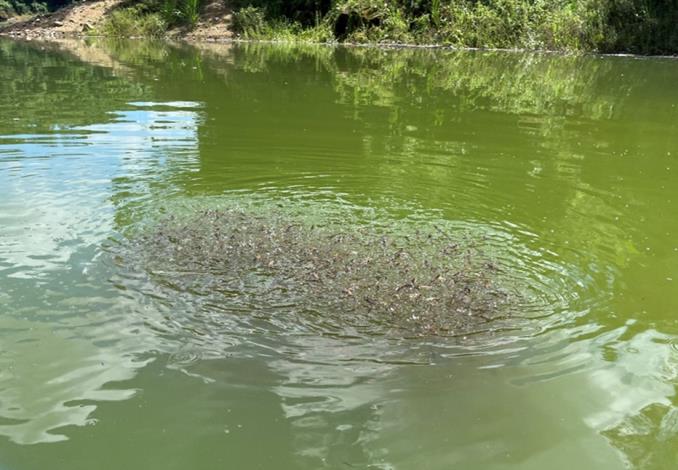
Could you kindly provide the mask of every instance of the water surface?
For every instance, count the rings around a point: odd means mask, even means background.
[[[678,64],[675,60],[506,53],[320,48],[257,45],[181,47],[150,43],[27,43],[0,41],[0,465],[5,469],[190,468],[570,469],[673,468],[678,464],[678,412],[675,395],[678,378],[678,220],[676,216],[678,156]],[[124,256],[124,244],[166,215],[237,203],[276,208],[319,223],[330,220],[351,229],[360,225],[437,224],[480,241],[523,295],[513,325],[482,328],[474,334],[435,336],[386,335],[333,321],[332,317],[301,315],[293,303],[265,306],[160,284]]]

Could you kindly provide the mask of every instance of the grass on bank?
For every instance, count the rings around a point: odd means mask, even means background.
[[[352,43],[438,44],[461,47],[546,49],[557,50],[590,50],[595,48],[595,38],[599,35],[584,18],[588,15],[570,8],[559,8],[551,1],[499,0],[488,3],[461,1],[443,3],[439,0],[433,0],[428,11],[423,10],[416,14],[401,7],[395,2],[381,2],[374,0],[349,0],[337,5],[323,15],[317,12],[313,24],[305,24],[301,21],[283,16],[272,16],[267,8],[247,5],[234,12],[234,30],[246,39],[297,40],[319,42],[342,41]]]
[[[331,26],[331,21],[318,15],[314,25],[305,25],[300,22],[283,17],[272,18],[267,15],[265,9],[252,6],[247,6],[234,11],[234,29],[243,39],[301,42],[331,43],[336,41]]]
[[[179,27],[193,30],[199,18],[201,5],[201,0],[147,0],[139,2],[130,2],[112,12],[108,18],[103,22],[97,32],[103,35],[113,37],[143,37],[154,38],[163,37],[169,29]]]
[[[653,54],[678,52],[678,1],[669,0],[386,0],[235,0],[235,31],[247,39],[287,39],[321,41],[331,40],[361,43],[439,44],[459,47],[540,49],[576,51],[625,52]]]
[[[127,8],[114,11],[104,23],[100,27],[97,32],[105,36],[116,37],[140,37],[155,38],[164,36],[167,30],[167,24],[163,17],[158,13],[139,14],[137,8]]]

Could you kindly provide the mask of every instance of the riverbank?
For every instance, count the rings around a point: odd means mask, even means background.
[[[363,44],[393,46],[445,47],[479,49],[507,49],[669,55],[678,52],[678,33],[670,26],[678,20],[678,9],[640,0],[612,1],[589,0],[581,2],[565,0],[550,2],[519,0],[498,0],[490,2],[470,2],[463,0],[445,3],[438,1],[401,2],[395,1],[378,3],[371,0],[353,0],[313,2],[302,0],[283,2],[258,0],[248,1],[151,0],[132,2],[124,0],[92,0],[68,5],[52,13],[44,13],[0,23],[0,34],[27,38],[101,36],[128,37],[165,37],[198,41],[264,40],[292,42]]]
[[[214,1],[204,4],[192,27],[184,25],[169,25],[151,11],[143,11],[126,0],[92,0],[72,4],[53,12],[17,17],[0,24],[0,36],[18,37],[27,39],[74,38],[82,38],[94,36],[128,37],[169,37],[177,39],[198,40],[228,40],[233,38],[231,10],[222,1]]]
[[[0,23],[0,34],[8,36],[15,36],[29,38],[52,38],[85,36],[95,31],[109,16],[113,10],[122,4],[122,0],[98,0],[72,4],[51,13],[43,13],[15,18],[11,19],[4,23]]]

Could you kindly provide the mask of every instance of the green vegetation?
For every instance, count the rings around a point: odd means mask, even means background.
[[[149,10],[160,13],[168,27],[185,26],[193,28],[197,22],[200,10],[202,4],[201,0],[158,0],[160,1],[143,2]]]
[[[292,21],[285,17],[268,17],[264,9],[252,6],[247,6],[235,11],[234,16],[234,28],[243,37],[247,39],[261,39],[279,41],[290,41],[313,42],[334,42],[336,39],[326,20],[320,22],[320,15],[314,25],[305,25],[300,22]]]
[[[163,37],[170,28],[182,27],[190,29],[194,28],[198,20],[201,6],[201,0],[149,0],[132,2],[114,11],[104,23],[98,32],[104,35],[114,37]]]
[[[0,21],[5,20],[16,15],[23,15],[48,12],[48,2],[29,0],[0,0]]]
[[[119,37],[160,37],[164,35],[167,28],[167,24],[162,15],[156,12],[145,13],[141,12],[139,7],[131,7],[114,11],[101,27],[100,32],[106,36]]]
[[[645,54],[669,54],[678,52],[678,3],[672,0],[289,0],[224,0],[234,11],[234,28],[239,37],[246,39],[312,42],[337,42],[383,44],[433,44],[468,48],[511,48],[571,51],[626,52]],[[155,37],[164,35],[171,28],[194,28],[198,22],[202,0],[131,0],[113,13],[99,32],[106,35],[122,37],[137,36]],[[0,0],[0,20],[19,14],[43,12],[61,6],[73,0],[49,0],[45,2],[30,0]]]
[[[246,39],[277,39],[292,36],[302,39],[334,38],[339,41],[366,43],[440,44],[461,47],[498,48],[512,48],[614,52],[624,51],[650,54],[678,52],[678,31],[674,26],[678,20],[678,4],[671,0],[398,0],[391,1],[371,0],[337,0],[333,2],[322,0],[296,0],[288,2],[277,0],[236,0],[235,29]]]

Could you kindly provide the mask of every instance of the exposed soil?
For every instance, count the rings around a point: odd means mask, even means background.
[[[233,18],[231,10],[225,4],[224,0],[211,0],[203,6],[200,17],[194,29],[187,32],[179,31],[179,35],[190,41],[226,40],[233,38],[232,26]]]
[[[95,0],[71,4],[53,13],[37,15],[29,18],[20,18],[0,25],[0,34],[5,35],[29,38],[52,38],[82,36],[86,35],[97,27],[106,17],[108,13],[119,5],[124,0]]]
[[[0,24],[0,35],[28,38],[51,38],[80,37],[90,35],[106,18],[109,13],[121,5],[126,0],[91,0],[83,2],[71,4],[55,12],[28,17],[16,18]],[[192,41],[229,40],[233,35],[231,30],[232,22],[232,16],[231,11],[222,0],[210,0],[202,9],[201,15],[195,28],[191,30],[180,28],[169,31],[168,36],[175,38],[181,38]]]

